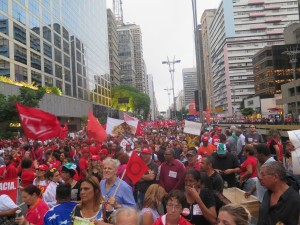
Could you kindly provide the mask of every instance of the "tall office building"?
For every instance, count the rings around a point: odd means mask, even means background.
[[[146,91],[145,82],[145,68],[143,56],[142,33],[139,25],[131,24],[127,24],[118,27],[118,32],[122,35],[126,34],[128,37],[119,42],[121,46],[120,47],[124,49],[120,49],[119,56],[124,58],[127,63],[131,58],[134,62],[132,65],[134,68],[135,81],[134,86],[140,91],[144,93]],[[129,75],[128,71],[128,67],[125,68],[121,66],[121,70],[125,70]],[[125,64],[128,66],[128,63]],[[131,50],[129,53],[129,49]]]
[[[146,92],[148,95],[151,101],[150,106],[150,115],[149,119],[154,120],[157,118],[158,114],[157,103],[155,95],[154,87],[153,76],[151,74],[147,74],[146,77],[147,83],[148,85],[146,87]]]
[[[109,54],[110,74],[111,86],[116,86],[120,85],[120,67],[118,53],[118,40],[117,27],[117,23],[114,15],[111,9],[107,9],[107,13],[108,31],[108,36]]]
[[[107,42],[107,33],[106,0],[91,0],[87,1],[75,0],[71,1],[65,0],[0,0],[0,7],[1,24],[0,35],[1,42],[0,61],[1,65],[0,75],[9,77],[14,80],[22,81],[30,83],[34,82],[38,85],[43,86],[55,86],[61,89],[63,95],[80,99],[107,106],[111,106],[110,89],[109,64]]]
[[[195,100],[194,95],[194,91],[197,90],[197,73],[196,68],[185,68],[182,70],[183,80],[183,84],[184,98],[184,102],[185,106],[189,105],[190,104],[192,99]]]
[[[136,73],[135,68],[134,51],[134,47],[133,36],[131,30],[126,26],[119,26],[117,31],[118,33],[118,45],[119,51],[118,56],[119,54],[120,70],[120,83],[123,84],[132,85],[130,86],[136,87]]]
[[[284,29],[288,24],[299,20],[298,9],[298,2],[295,0],[247,0],[234,1],[222,0],[215,14],[213,21],[209,28],[210,45],[212,61],[213,89],[215,102],[215,111],[223,116],[235,116],[242,100],[250,95],[254,95],[254,79],[252,61],[253,55],[259,50],[265,46],[282,44],[284,43],[283,34]]]
[[[206,98],[207,106],[210,110],[214,109],[213,89],[212,70],[211,65],[212,63],[211,58],[210,43],[209,28],[213,19],[216,9],[208,9],[203,12],[203,13],[201,17],[202,37],[203,57],[203,65],[205,79],[205,83],[204,87],[206,92]]]

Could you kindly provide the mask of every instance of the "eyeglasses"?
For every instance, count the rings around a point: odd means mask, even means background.
[[[179,205],[172,205],[168,204],[167,203],[166,208],[169,209],[176,211],[179,211],[183,208]]]

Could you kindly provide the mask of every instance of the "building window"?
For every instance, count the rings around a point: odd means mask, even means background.
[[[14,46],[14,58],[15,60],[24,64],[27,64],[27,50],[24,48],[16,44]]]
[[[40,23],[38,19],[39,18],[37,18],[34,16],[30,15],[29,20],[30,29],[36,33],[36,34],[40,35]]]
[[[64,55],[64,65],[65,67],[70,68],[70,57],[69,57],[66,55]]]
[[[64,39],[69,40],[69,32],[65,29],[67,28],[63,27],[63,35]]]
[[[62,59],[61,52],[57,49],[55,47],[55,61],[59,63],[62,63]]]
[[[62,67],[56,64],[55,65],[55,76],[58,78],[62,79]]]
[[[9,58],[9,41],[5,38],[0,36],[0,55],[4,56],[8,58]]]
[[[31,13],[32,11],[32,14],[37,15],[39,15],[39,2],[36,0],[29,0],[29,9]]]
[[[83,90],[79,88],[78,89],[78,97],[79,99],[83,99]]]
[[[40,73],[33,71],[31,71],[31,79],[33,83],[34,81],[35,85],[36,85],[40,87],[42,86],[42,77]]]
[[[52,49],[51,45],[50,45],[45,42],[44,43],[44,55],[52,59]]]
[[[39,70],[41,70],[41,57],[39,55],[32,52],[31,53],[31,67],[35,68]]]
[[[8,0],[0,0],[0,10],[1,10],[7,13],[8,11]]]
[[[62,81],[58,80],[55,80],[56,84],[56,87],[60,89],[62,92]]]
[[[0,59],[0,75],[3,76],[10,77],[10,63],[4,60]]]
[[[82,77],[78,76],[77,79],[77,85],[80,87],[82,87]]]
[[[14,31],[14,39],[24,44],[25,46],[26,44],[26,29],[20,26],[15,23],[14,23],[13,27]]]
[[[65,53],[69,54],[69,43],[65,41],[63,41],[63,48]]]
[[[32,34],[30,34],[30,45],[31,49],[32,49],[36,51],[40,52],[40,38],[39,38],[36,36]]]
[[[65,81],[71,82],[71,75],[69,70],[65,69],[64,72],[65,77]]]
[[[2,14],[0,12],[0,32],[4,34],[8,35],[9,31],[8,26],[8,18]]]
[[[44,72],[45,72],[52,75],[53,73],[53,71],[52,62],[46,59],[44,59]]]
[[[27,69],[21,66],[17,65],[15,65],[15,80],[17,81],[21,81],[28,82],[28,80]]]
[[[51,43],[52,42],[51,33],[51,29],[49,27],[45,26],[43,28],[43,35],[44,39],[45,39]]]
[[[61,48],[61,40],[60,36],[55,33],[54,34],[54,44],[57,48]]]
[[[24,8],[23,8],[18,4],[17,4],[14,0],[12,4],[13,14],[13,18],[20,22],[24,24],[26,24],[26,13]]]
[[[77,73],[81,75],[82,75],[82,68],[81,64],[77,63]]]
[[[46,10],[48,9],[43,8],[43,24],[46,26],[51,26],[52,22],[51,23],[51,18],[50,13]],[[46,0],[48,1],[50,0]]]
[[[52,87],[53,85],[53,78],[46,76],[45,77],[45,86]]]
[[[72,96],[71,89],[71,85],[67,83],[65,83],[65,95]]]
[[[54,30],[58,33],[60,34],[61,33],[60,29],[60,25],[56,23],[52,26],[54,26]]]

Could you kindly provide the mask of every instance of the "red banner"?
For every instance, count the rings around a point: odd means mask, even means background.
[[[4,180],[0,180],[0,195],[5,194],[9,196],[16,204],[17,202],[18,184],[18,178],[13,178],[15,179]]]

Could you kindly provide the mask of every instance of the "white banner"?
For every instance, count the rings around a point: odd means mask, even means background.
[[[190,134],[197,135],[199,136],[201,131],[202,125],[202,123],[193,122],[191,121],[185,120],[185,122],[184,131],[182,132]]]
[[[295,152],[294,150],[291,155],[292,156],[292,160],[293,174],[298,175],[300,175],[300,130],[294,130],[292,131],[287,131],[289,136],[289,140],[291,141],[295,148]]]
[[[129,121],[125,122],[124,120],[116,119],[108,117],[107,119],[106,128],[106,133],[113,136],[125,135],[128,134],[135,134],[138,123],[138,121]]]
[[[125,139],[124,139],[120,142],[120,146],[125,150],[126,146],[126,144],[130,143]]]

